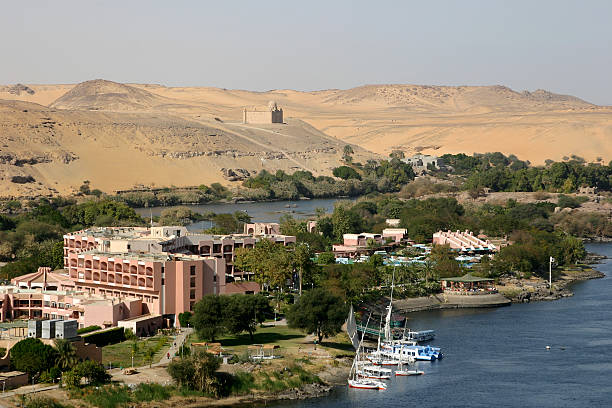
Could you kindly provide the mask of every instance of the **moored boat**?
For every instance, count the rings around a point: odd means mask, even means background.
[[[365,378],[358,377],[356,378],[348,380],[348,384],[350,388],[365,389],[385,390],[388,387],[382,382],[377,380]]]

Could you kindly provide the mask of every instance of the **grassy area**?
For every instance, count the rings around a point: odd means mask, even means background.
[[[155,352],[153,359],[153,363],[157,362],[166,354],[168,349],[172,343],[172,338],[163,335],[148,338],[138,341],[138,351],[134,356],[134,367],[148,365],[149,361],[147,351],[153,349]],[[131,362],[133,341],[123,341],[123,342],[102,347],[103,363],[107,368],[111,363],[113,367],[131,367]]]
[[[161,401],[169,399],[172,395],[176,393],[175,387],[168,387],[157,384],[140,384],[132,390],[126,386],[113,384],[101,387],[87,387],[80,389],[70,391],[70,399],[79,399],[85,401],[94,407],[103,408],[115,408],[129,406],[134,406],[133,403],[139,403],[153,401]]]
[[[248,345],[255,344],[274,344],[284,349],[291,348],[297,348],[306,344],[306,337],[304,333],[299,330],[289,328],[283,325],[279,326],[270,326],[258,327],[252,342],[247,332],[236,336],[232,335],[223,336],[216,340],[218,342],[229,351],[240,353],[247,349]],[[201,342],[197,334],[193,334],[186,340],[189,347],[193,342]]]
[[[217,341],[229,352],[239,355],[244,353],[250,344],[271,344],[280,346],[280,354],[295,353],[298,349],[313,348],[313,340],[308,338],[301,330],[293,329],[285,325],[271,326],[264,325],[264,327],[258,327],[254,335],[252,341],[249,335],[245,333],[238,335],[228,335],[220,337]],[[353,349],[346,333],[342,332],[331,338],[322,340],[324,344],[317,346],[329,352],[331,356],[353,354]],[[191,343],[201,341],[196,334],[192,334],[186,341],[187,346],[191,346]]]

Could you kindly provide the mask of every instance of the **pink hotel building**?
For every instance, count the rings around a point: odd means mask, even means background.
[[[257,293],[260,289],[259,285],[251,280],[250,273],[235,270],[233,263],[236,248],[251,248],[259,239],[269,239],[287,246],[295,244],[295,237],[279,235],[238,235],[218,236],[188,233],[185,227],[129,227],[125,228],[94,228],[64,235],[64,271],[42,271],[12,279],[12,283],[18,290],[6,296],[14,298],[17,291],[37,289],[48,294],[54,291],[72,291],[83,300],[69,303],[70,308],[75,309],[75,303],[82,303],[79,309],[66,313],[66,302],[62,302],[63,313],[43,313],[37,301],[33,307],[22,302],[23,308],[12,306],[1,315],[2,320],[20,315],[32,318],[54,315],[60,318],[78,318],[80,327],[91,324],[117,325],[118,321],[144,315],[163,316],[169,324],[178,324],[177,314],[192,310],[194,304],[206,294]],[[104,313],[106,319],[100,322],[91,316],[95,311],[83,310],[85,305],[105,303],[105,299],[113,300],[109,307],[113,310],[119,304],[132,299],[137,303],[122,306],[123,313]]]

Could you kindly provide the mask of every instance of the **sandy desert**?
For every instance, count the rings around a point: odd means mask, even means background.
[[[94,80],[76,84],[40,85],[0,85],[0,196],[29,196],[73,193],[87,179],[93,187],[108,192],[140,186],[187,186],[219,182],[229,185],[226,169],[242,169],[252,174],[260,170],[308,170],[317,175],[327,175],[340,163],[344,144],[353,144],[356,161],[381,158],[397,148],[409,155],[418,152],[433,154],[499,151],[542,165],[546,159],[560,160],[573,154],[591,161],[608,162],[612,157],[612,107],[594,105],[575,97],[555,94],[543,90],[518,92],[502,86],[478,86],[369,85],[346,90],[328,90],[309,92],[286,90],[256,92],[205,87],[170,87],[152,84],[123,84],[102,80]],[[285,124],[249,125],[241,123],[242,108],[265,107],[273,100],[284,110]]]

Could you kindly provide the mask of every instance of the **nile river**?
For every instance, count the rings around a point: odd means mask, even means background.
[[[186,205],[195,212],[202,213],[212,212],[217,213],[232,213],[236,211],[241,211],[245,212],[251,216],[254,222],[277,222],[282,215],[289,214],[296,218],[302,218],[314,216],[316,208],[322,208],[328,213],[333,210],[334,203],[342,200],[337,198],[331,198],[327,199],[319,199],[287,201],[259,202],[252,202],[231,204],[223,203],[196,205]],[[137,213],[146,218],[152,214],[153,216],[160,215],[163,210],[168,209],[173,207],[152,207],[150,208],[140,208],[134,209]],[[197,230],[211,227],[209,221],[195,223],[188,226],[189,230]],[[344,200],[353,200],[348,198]]]
[[[608,259],[596,268],[607,274],[606,278],[577,283],[573,288],[575,296],[555,301],[513,305],[509,307],[486,310],[458,310],[415,313],[409,316],[412,329],[435,329],[438,334],[434,344],[442,347],[445,357],[436,363],[420,362],[416,365],[427,373],[418,377],[401,377],[392,379],[386,391],[357,390],[339,386],[330,396],[317,399],[268,404],[268,406],[294,408],[402,407],[612,407],[612,260]],[[612,244],[589,244],[588,250],[612,257]]]

